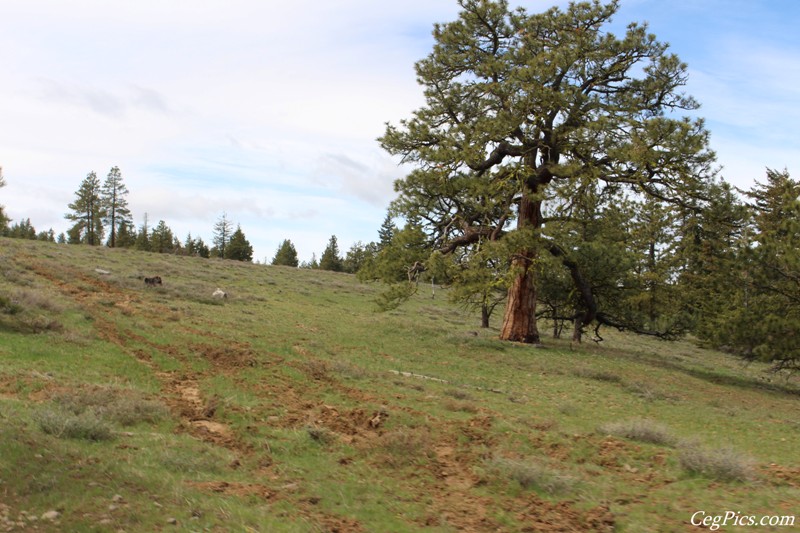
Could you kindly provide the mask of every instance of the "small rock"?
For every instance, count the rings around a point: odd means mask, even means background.
[[[177,525],[178,521],[176,518],[172,517],[168,519],[167,518],[167,523],[173,525]]]
[[[42,514],[40,518],[43,520],[48,520],[52,521],[57,520],[61,515],[60,511],[52,510]]]
[[[117,494],[112,497],[112,502],[116,503],[120,503],[123,502],[124,498],[121,495]]]

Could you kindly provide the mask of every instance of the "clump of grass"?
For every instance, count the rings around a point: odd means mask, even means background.
[[[120,398],[108,407],[107,415],[111,420],[124,426],[132,426],[141,423],[155,423],[168,417],[169,413],[168,408],[160,402],[153,401],[135,397],[124,396]]]
[[[176,473],[196,475],[202,473],[213,474],[217,474],[223,471],[223,467],[229,463],[230,459],[221,455],[221,452],[213,452],[206,449],[201,449],[200,451],[183,449],[179,447],[166,447],[160,455],[158,459],[159,464],[169,470]]]
[[[599,381],[613,383],[622,383],[622,378],[618,375],[607,371],[594,369],[587,367],[580,367],[573,369],[572,374],[577,377]]]
[[[724,448],[708,449],[692,443],[682,445],[679,455],[680,464],[687,472],[720,481],[730,482],[735,481],[748,481],[754,477],[754,461],[731,448]]]
[[[95,441],[104,441],[113,439],[114,435],[110,424],[94,411],[90,410],[77,415],[63,409],[43,408],[33,416],[42,431],[59,438],[66,438]]]
[[[669,428],[659,423],[646,419],[632,419],[625,421],[605,424],[599,427],[598,431],[604,434],[610,435],[652,444],[673,447],[678,443],[678,439]]]
[[[378,446],[386,456],[381,458],[381,463],[393,467],[407,466],[418,463],[422,458],[431,458],[436,455],[430,445],[430,438],[429,433],[418,428],[403,427],[390,431],[381,436]]]
[[[558,405],[558,411],[562,414],[569,416],[573,416],[578,414],[580,410],[579,410],[578,406],[573,403],[566,402],[568,403],[563,403]]]
[[[473,414],[478,412],[478,407],[474,403],[467,401],[463,401],[452,399],[445,399],[442,403],[442,407],[447,410],[453,412],[460,412],[473,413]]]
[[[552,496],[568,493],[573,490],[576,484],[576,479],[562,472],[532,460],[517,460],[499,457],[494,457],[488,463],[488,467],[498,475],[512,479],[525,489],[532,489]]]
[[[668,400],[675,399],[645,383],[639,382],[632,382],[625,385],[625,389],[634,395],[639,397],[649,402],[660,400]]]
[[[371,373],[365,369],[350,363],[342,361],[336,361],[330,365],[330,371],[347,378],[358,379],[362,379],[370,377]]]
[[[123,391],[110,388],[98,387],[89,389],[65,392],[55,396],[52,400],[63,409],[75,415],[80,415],[87,411],[93,411],[108,421],[125,426],[131,426],[141,423],[154,423],[168,417],[168,410],[166,406],[159,402],[148,400],[133,391]]]
[[[21,306],[6,295],[0,294],[0,313],[11,315],[15,315],[19,313],[23,310],[22,306]]]
[[[463,400],[474,401],[474,397],[469,393],[461,389],[448,389],[443,392],[443,394],[452,398],[459,400]]]
[[[303,365],[304,371],[313,379],[318,381],[327,379],[329,378],[330,366],[326,361],[320,359],[312,358],[305,361]]]
[[[313,426],[307,426],[305,429],[310,438],[315,441],[321,444],[325,445],[329,444],[334,441],[335,436],[333,432],[327,428],[323,427]]]
[[[55,303],[51,296],[41,291],[33,290],[18,290],[13,298],[16,303],[21,306],[28,309],[36,309],[58,313],[63,311],[62,307]]]

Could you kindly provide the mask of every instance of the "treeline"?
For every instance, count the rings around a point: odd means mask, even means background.
[[[210,258],[214,257],[249,262],[253,260],[253,249],[239,225],[234,228],[233,223],[224,212],[214,225],[212,242],[208,245],[201,237],[194,237],[191,232],[181,241],[164,220],[159,220],[153,227],[146,212],[138,229],[134,224],[127,200],[128,190],[119,167],[114,166],[102,183],[94,171],[90,172],[79,186],[65,216],[72,224],[67,231],[56,235],[53,229],[37,232],[29,217],[11,225],[0,205],[0,236],[44,241],[66,244],[104,245],[114,248],[128,248],[144,251]],[[310,261],[300,262],[294,244],[288,239],[282,242],[270,264],[353,273],[358,272],[369,257],[375,256],[380,247],[376,244],[355,243],[343,256],[340,252],[336,235],[333,235],[318,260],[314,253]],[[0,187],[6,184],[0,170]]]
[[[13,238],[35,239],[66,244],[104,245],[114,248],[130,248],[144,251],[204,257],[215,257],[243,261],[252,261],[253,249],[239,225],[235,229],[232,221],[223,213],[213,227],[213,238],[210,246],[199,237],[195,238],[190,232],[183,241],[178,238],[164,220],[159,220],[154,227],[150,224],[148,214],[144,215],[143,222],[138,228],[134,225],[127,199],[128,191],[119,168],[114,166],[102,183],[94,171],[90,172],[82,182],[76,192],[74,201],[68,205],[69,212],[64,217],[73,223],[67,231],[56,236],[53,229],[37,233],[28,217],[12,225],[0,207],[0,235]],[[5,184],[0,173],[0,186]]]

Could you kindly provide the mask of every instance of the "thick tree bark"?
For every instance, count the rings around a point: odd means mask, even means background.
[[[536,257],[536,252],[534,246],[524,250],[520,250],[512,260],[511,268],[515,276],[509,289],[503,322],[500,334],[500,339],[518,342],[538,344],[540,339],[536,321],[536,280],[531,268]],[[518,229],[541,226],[540,205],[541,201],[532,199],[534,191],[527,191],[520,200],[519,208]]]
[[[513,260],[512,267],[517,272],[508,293],[508,298],[500,335],[500,339],[518,342],[531,343],[539,343],[540,339],[536,322],[536,289],[533,274],[529,269],[533,258],[521,257]]]

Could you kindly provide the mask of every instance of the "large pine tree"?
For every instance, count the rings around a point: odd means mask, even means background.
[[[104,215],[103,220],[107,225],[109,229],[109,235],[108,246],[113,248],[117,246],[117,233],[120,226],[132,222],[131,215],[126,196],[129,192],[123,181],[119,167],[115,166],[110,171],[106,179],[101,188],[101,199],[103,203],[104,211]]]
[[[713,175],[714,154],[708,149],[708,134],[702,121],[676,117],[679,112],[695,110],[699,104],[679,90],[687,81],[687,67],[641,24],[631,23],[620,38],[606,30],[620,3],[576,2],[535,15],[522,9],[510,10],[507,0],[458,0],[462,10],[456,22],[435,25],[433,51],[416,65],[417,77],[424,89],[426,104],[409,119],[388,127],[380,142],[387,151],[415,168],[395,185],[398,195],[393,212],[421,222],[432,249],[449,254],[487,241],[503,243],[509,286],[500,338],[515,341],[537,343],[536,306],[539,286],[536,265],[543,252],[557,255],[584,301],[582,323],[614,321],[597,306],[603,303],[593,297],[591,285],[580,284],[582,264],[548,232],[548,221],[574,219],[587,198],[600,197],[602,208],[626,197],[652,197],[653,201],[686,206],[699,199]]]

